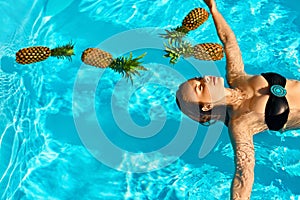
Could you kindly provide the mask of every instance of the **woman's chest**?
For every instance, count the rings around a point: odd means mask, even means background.
[[[269,84],[268,83],[262,76],[255,76],[250,79],[249,80],[247,84],[244,88],[245,93],[247,97],[243,103],[245,104],[239,109],[254,111],[258,113],[263,113],[265,112],[265,108],[271,93]],[[300,83],[296,81],[290,81],[288,80],[286,85],[285,88],[287,92],[286,98],[288,102],[290,109],[300,109],[300,95],[298,95],[298,94],[300,90]]]
[[[269,88],[268,84],[265,79],[261,76],[255,76],[251,78],[250,78],[245,85],[241,88],[243,92],[245,95],[245,99],[237,109],[241,113],[253,111],[260,114],[264,113],[267,102],[269,98]]]
[[[253,111],[260,114],[265,113],[265,110],[267,102],[269,98],[269,95],[253,95],[255,96],[251,96],[253,97],[249,99],[244,103],[248,106],[244,109],[247,109],[251,111]]]

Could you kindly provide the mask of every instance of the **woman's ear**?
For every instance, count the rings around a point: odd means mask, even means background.
[[[208,111],[212,109],[213,107],[213,105],[209,103],[208,104],[204,104],[202,108],[200,109],[203,111]]]

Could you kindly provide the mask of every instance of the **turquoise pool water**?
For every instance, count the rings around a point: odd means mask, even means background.
[[[230,184],[234,167],[231,147],[226,128],[218,123],[212,127],[203,127],[183,116],[177,108],[174,99],[174,94],[179,84],[188,78],[203,74],[224,75],[224,60],[213,63],[199,61],[191,59],[181,60],[174,66],[168,64],[168,60],[163,57],[163,40],[157,36],[165,29],[176,27],[190,10],[196,7],[204,7],[204,2],[188,0],[183,2],[173,0],[133,1],[67,0],[63,2],[56,0],[41,0],[22,2],[0,1],[1,21],[0,52],[0,199],[140,199],[228,199]],[[300,23],[300,6],[292,1],[266,0],[233,1],[217,0],[219,8],[235,32],[242,50],[247,72],[276,71],[290,78],[300,79],[299,61]],[[256,159],[255,178],[252,199],[300,199],[300,153],[299,144],[300,130],[282,133],[265,132],[255,136]],[[96,46],[110,52],[115,56],[128,55],[130,51],[136,56],[148,52],[143,61],[149,71],[142,72],[140,77],[135,77],[132,85],[110,69],[102,70],[81,64],[80,55],[84,49]],[[65,44],[71,40],[75,43],[75,55],[72,62],[50,58],[43,62],[27,65],[20,65],[15,62],[15,52],[24,47],[41,45],[53,48],[57,45]],[[195,44],[205,42],[219,42],[211,18],[200,27],[189,34],[189,39]]]

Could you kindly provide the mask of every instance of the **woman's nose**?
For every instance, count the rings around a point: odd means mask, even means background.
[[[208,83],[210,81],[210,77],[208,76],[204,76],[203,78],[204,82]]]

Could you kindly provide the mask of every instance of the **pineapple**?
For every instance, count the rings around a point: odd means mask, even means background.
[[[136,58],[132,58],[132,53],[130,53],[129,57],[125,57],[123,56],[115,58],[109,53],[104,51],[97,48],[87,48],[82,54],[81,59],[85,64],[90,65],[101,68],[106,68],[108,67],[119,73],[128,80],[129,79],[130,79],[132,84],[133,82],[132,75],[139,75],[141,74],[137,71],[140,70],[148,70],[142,66],[141,67],[141,63],[142,62],[138,61],[146,55],[145,53]]]
[[[20,49],[16,54],[16,62],[20,63],[21,64],[28,64],[42,61],[46,59],[51,56],[56,57],[60,59],[66,58],[70,61],[72,60],[70,56],[75,55],[74,52],[74,46],[75,45],[70,42],[69,44],[63,46],[59,46],[53,49],[51,49],[47,47],[41,46],[37,46]]]
[[[177,42],[181,42],[182,39],[189,31],[197,29],[200,25],[201,25],[208,19],[209,13],[203,8],[195,8],[188,13],[182,22],[182,25],[174,29],[171,29],[171,31],[167,30],[166,29],[166,34],[161,34],[162,37],[171,41],[171,43]]]
[[[188,14],[184,19],[182,22],[182,26],[181,27],[188,31],[194,30],[198,28],[201,25],[208,19],[209,13],[203,8],[196,8],[194,9],[188,13]]]
[[[51,55],[51,51],[48,47],[40,46],[34,46],[36,47],[32,47],[24,48],[20,50],[16,53],[16,62],[20,63],[21,64],[28,64],[45,60],[46,59]]]
[[[170,59],[170,63],[172,64],[176,64],[181,55],[185,58],[193,56],[195,58],[201,60],[209,60],[213,61],[220,60],[224,57],[222,45],[215,43],[206,43],[198,44],[194,46],[188,42],[187,41],[183,41],[183,42],[174,45],[170,43],[167,46],[165,43],[165,51],[167,54],[163,56],[165,57],[169,57]]]

